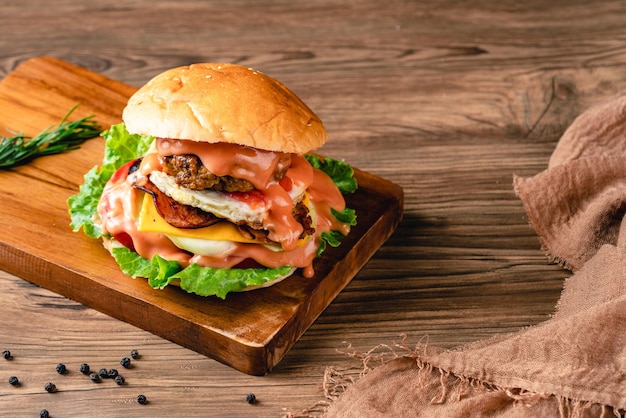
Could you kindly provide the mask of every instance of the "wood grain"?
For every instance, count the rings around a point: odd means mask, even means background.
[[[361,363],[342,354],[349,345],[364,352],[382,343],[391,344],[406,332],[409,345],[425,339],[432,345],[452,347],[541,322],[552,314],[567,272],[547,260],[512,188],[512,174],[530,176],[543,170],[560,135],[581,111],[626,90],[623,67],[626,60],[626,9],[620,0],[584,1],[392,1],[358,0],[349,2],[321,1],[134,1],[112,5],[74,0],[51,2],[24,0],[0,6],[0,75],[6,75],[28,58],[45,55],[57,57],[137,87],[165,68],[197,61],[228,61],[253,66],[283,80],[323,118],[332,140],[320,151],[402,186],[405,193],[405,216],[395,233],[316,321],[268,376],[252,377],[7,274],[0,273],[0,285],[4,292],[1,311],[0,342],[16,351],[14,362],[0,363],[0,372],[23,375],[22,388],[3,387],[0,375],[0,409],[16,416],[33,416],[43,406],[58,416],[85,416],[104,409],[114,416],[196,416],[275,417],[301,410],[325,399],[322,383],[327,365],[358,376]],[[57,361],[67,361],[74,370],[82,360],[109,365],[135,346],[145,354],[129,375],[127,387],[87,384],[76,374],[64,380],[51,371]],[[64,390],[51,397],[40,389],[48,378]],[[133,403],[134,395],[143,391],[152,402],[144,407]],[[248,391],[256,393],[259,403],[249,406],[243,399]]]

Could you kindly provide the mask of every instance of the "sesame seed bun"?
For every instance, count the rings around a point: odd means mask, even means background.
[[[327,141],[327,133],[321,121],[308,106],[280,82],[256,70],[233,64],[202,63],[170,69],[156,76],[134,94],[129,100],[122,116],[128,132],[165,138],[191,140],[211,143],[224,142],[253,147],[265,150],[302,154],[320,147]]]

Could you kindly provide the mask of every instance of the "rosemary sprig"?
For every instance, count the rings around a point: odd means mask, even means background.
[[[101,131],[100,127],[93,119],[93,115],[71,122],[66,121],[78,105],[76,105],[63,117],[58,126],[47,128],[32,138],[25,136],[21,133],[12,132],[15,136],[2,136],[0,140],[0,168],[8,168],[26,163],[35,158],[46,155],[56,154],[79,148],[79,144],[90,138],[97,136]]]

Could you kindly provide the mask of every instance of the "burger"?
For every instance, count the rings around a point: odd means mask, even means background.
[[[357,188],[352,168],[344,162],[311,154],[329,139],[323,123],[307,105],[279,81],[254,69],[232,64],[201,63],[170,69],[156,76],[131,96],[123,112],[123,122],[102,133],[106,146],[102,165],[89,170],[78,193],[68,200],[72,229],[82,229],[89,237],[101,239],[124,273],[134,277],[145,277],[153,288],[175,285],[191,293],[225,298],[228,293],[273,285],[300,269],[305,278],[314,277],[313,263],[329,245],[336,246],[356,222],[355,211],[346,207],[344,196]]]

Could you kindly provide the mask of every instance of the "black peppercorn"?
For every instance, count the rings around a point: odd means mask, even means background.
[[[120,364],[125,368],[130,368],[131,366],[131,362],[130,358],[126,357],[124,357],[120,360]]]
[[[2,354],[5,359],[8,360],[12,358],[11,352],[8,350],[4,350]]]
[[[137,349],[132,349],[134,350],[131,350],[130,354],[132,359],[138,359],[139,357],[139,353]]]
[[[119,375],[118,375],[113,379],[115,379],[115,383],[119,385],[123,385],[125,382],[125,378],[123,376]]]
[[[57,389],[55,384],[50,382],[49,382],[44,385],[44,390],[45,388],[46,392],[51,393],[56,392]]]
[[[254,404],[256,401],[256,396],[252,393],[250,393],[246,395],[246,402],[248,402],[250,404]]]
[[[19,385],[19,379],[15,376],[10,376],[8,380],[9,384],[15,386]]]
[[[116,369],[109,369],[107,372],[107,377],[110,378],[114,378],[118,376],[118,370]]]
[[[101,369],[100,369],[98,373],[99,377],[104,378],[108,378],[108,373],[107,369],[103,368]]]
[[[65,365],[61,363],[56,366],[56,371],[60,374],[65,374],[67,373],[67,369]]]
[[[145,395],[141,394],[137,396],[137,402],[140,404],[145,404],[147,403],[147,399]]]
[[[80,365],[80,372],[86,375],[88,375],[90,372],[90,368],[89,364],[85,363],[84,363]]]
[[[41,418],[49,418],[50,415],[49,414],[48,410],[44,409],[42,410],[41,410],[39,415],[40,417]]]
[[[91,381],[96,382],[100,382],[100,376],[98,374],[94,373],[90,373],[90,377]]]

